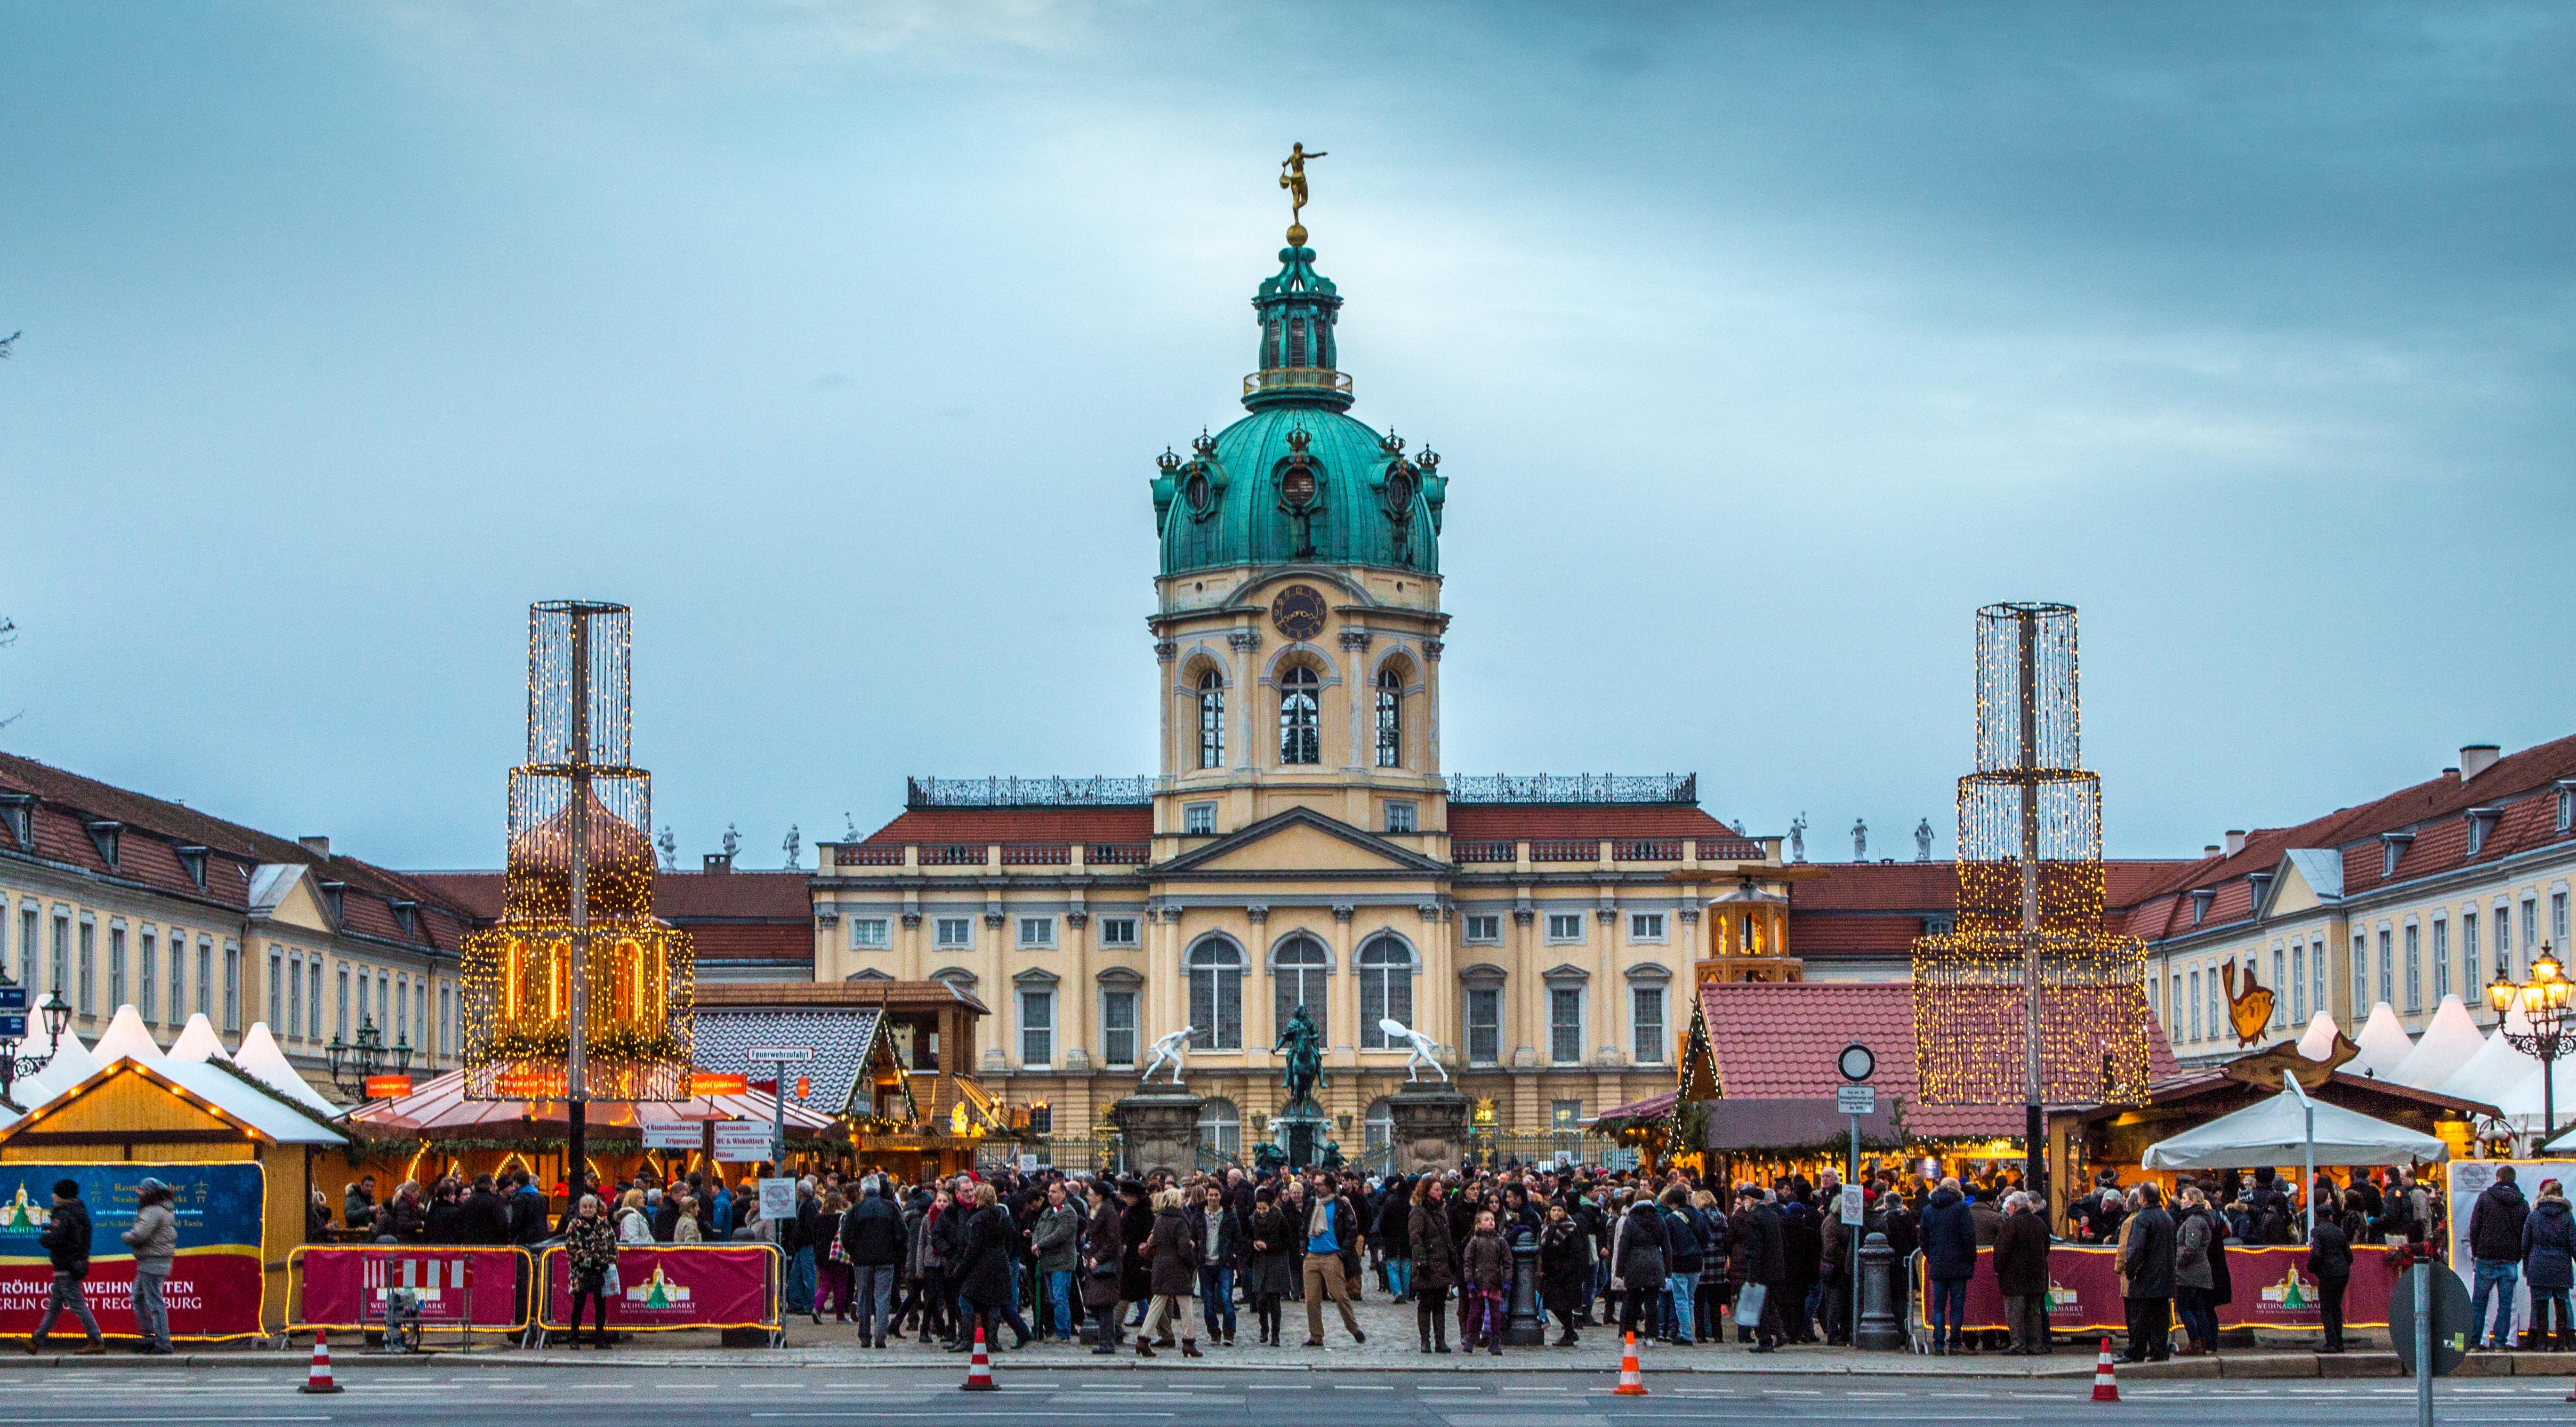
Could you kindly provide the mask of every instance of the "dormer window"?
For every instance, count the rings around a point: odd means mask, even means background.
[[[2195,889],[2190,894],[2192,905],[2192,924],[2197,927],[2204,921],[2216,895],[2215,889]]]
[[[2468,809],[2464,815],[2467,828],[2466,856],[2477,857],[2483,852],[2504,810],[2495,806]]]
[[[2561,834],[2576,830],[2576,780],[2560,780],[2557,784],[2555,830]]]
[[[2405,851],[2416,837],[2413,832],[2391,832],[2380,834],[2383,850],[2382,878],[2394,878]]]
[[[2259,916],[2263,910],[2270,885],[2274,879],[2274,873],[2259,872],[2248,874],[2249,892],[2249,914]]]
[[[173,851],[183,870],[199,890],[205,890],[207,883],[207,858],[209,849],[202,845],[175,845]]]
[[[102,862],[109,873],[118,873],[122,823],[114,820],[92,820],[85,824],[87,830]]]
[[[407,937],[418,935],[418,903],[407,900],[395,900],[389,904],[394,917],[403,935]]]
[[[34,795],[22,793],[0,794],[0,824],[5,824],[11,836],[21,850],[32,850],[32,818],[36,802]]]
[[[344,921],[344,907],[345,883],[337,881],[324,881],[319,884],[319,888],[335,921]]]

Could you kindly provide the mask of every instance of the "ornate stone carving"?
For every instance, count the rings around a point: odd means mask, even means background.
[[[1346,651],[1367,651],[1372,641],[1372,633],[1364,629],[1348,629],[1341,632],[1339,637],[1341,647]]]
[[[1162,640],[1155,643],[1155,651],[1158,662],[1169,663],[1177,657],[1177,641]]]
[[[1262,635],[1256,627],[1230,631],[1227,636],[1229,647],[1237,653],[1246,653],[1257,651],[1262,643]]]
[[[1332,908],[1332,913],[1336,922],[1347,923],[1354,919],[1356,911],[1355,905],[1351,903],[1335,903]]]
[[[1443,641],[1435,639],[1427,639],[1422,642],[1422,648],[1426,659],[1436,663],[1441,657],[1444,646]]]
[[[918,909],[908,909],[901,914],[901,921],[904,928],[908,930],[918,929],[923,919],[923,915]]]
[[[1246,907],[1246,915],[1253,924],[1260,925],[1265,924],[1269,913],[1269,907],[1265,904],[1251,904]]]
[[[1440,918],[1442,909],[1437,902],[1426,902],[1417,905],[1417,911],[1423,921],[1428,922],[1437,922]]]
[[[1075,908],[1066,912],[1065,919],[1068,925],[1073,928],[1078,929],[1085,927],[1090,919],[1088,911],[1081,908]]]

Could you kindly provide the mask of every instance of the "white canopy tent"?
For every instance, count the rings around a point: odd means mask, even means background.
[[[2386,1078],[2398,1084],[2419,1089],[2434,1090],[2483,1049],[2485,1042],[2462,999],[2456,994],[2446,995],[2410,1054]]]
[[[2309,1060],[2324,1061],[2332,1056],[2336,1039],[2341,1033],[2340,1027],[2327,1011],[2320,1009],[2314,1014],[2297,1043],[2300,1054]]]
[[[2348,1073],[2390,1080],[2394,1071],[2413,1051],[2415,1045],[2407,1035],[2391,1005],[2384,1000],[2374,1005],[2362,1029],[2353,1039],[2362,1053],[2343,1069]]]
[[[231,1061],[236,1068],[275,1091],[319,1114],[324,1120],[335,1119],[344,1111],[319,1094],[292,1066],[264,1022],[255,1022],[243,1038]]]
[[[91,1047],[92,1054],[103,1066],[121,1058],[130,1058],[148,1064],[158,1064],[166,1055],[143,1021],[135,1006],[129,1002],[118,1006],[108,1026]]]
[[[187,1063],[228,1062],[231,1058],[225,1051],[206,1014],[200,1011],[192,1015],[167,1052],[169,1059]]]
[[[2284,1073],[2284,1093],[2149,1146],[2142,1159],[2142,1168],[2171,1170],[2272,1167],[2291,1162],[2303,1163],[2306,1173],[2299,1187],[2313,1236],[2315,1168],[2320,1159],[2334,1165],[2403,1165],[2446,1160],[2449,1147],[2440,1139],[2309,1097],[2293,1076]]]

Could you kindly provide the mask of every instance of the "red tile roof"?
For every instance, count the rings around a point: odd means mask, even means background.
[[[1021,842],[1139,842],[1149,840],[1153,832],[1151,807],[1131,806],[939,808],[907,810],[866,838],[865,844],[946,843],[986,844]]]
[[[1792,884],[1787,925],[1788,949],[1793,956],[1879,956],[1893,959],[1910,956],[1912,938],[1920,934],[1922,919],[1955,913],[1957,899],[1956,862],[1816,864],[1830,875]],[[2117,860],[2104,862],[2106,900],[2115,929],[2124,919],[2124,909],[2140,895],[2198,863],[2160,860]]]
[[[1448,831],[1455,840],[1501,841],[1592,838],[1605,839],[1736,838],[1734,829],[1696,806],[1652,804],[1497,805],[1452,803],[1448,807]]]
[[[2020,1135],[2024,1116],[2022,1105],[1927,1105],[1920,1103],[1910,984],[1798,983],[1710,983],[1699,988],[1724,1096],[1731,1098],[1811,1098],[1829,1100],[1841,1080],[1835,1064],[1842,1047],[1855,1042],[1870,1046],[1878,1060],[1872,1083],[1885,1096],[1904,1096],[1907,1128],[1929,1139]],[[2159,1028],[2148,1021],[2151,1081],[2179,1071]]]
[[[1801,913],[1793,911],[1787,918],[1787,954],[1801,959],[1828,956],[1873,956],[1909,959],[1913,942],[1923,931],[1923,918],[1916,915],[1882,915],[1851,913]]]
[[[810,928],[812,915],[807,872],[782,870],[751,872],[658,872],[655,877],[654,912],[677,925],[690,925],[705,919],[783,921]],[[443,894],[487,922],[499,918],[503,907],[504,874],[497,871],[443,871],[412,874],[416,880],[439,889]]]
[[[695,957],[700,960],[811,962],[815,951],[815,939],[810,920],[789,923],[698,922],[685,924]]]

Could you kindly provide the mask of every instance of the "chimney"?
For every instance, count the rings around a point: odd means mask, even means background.
[[[2221,852],[2220,846],[2213,844],[2204,846],[2204,858],[2214,858],[2219,856]]]
[[[2463,781],[2471,781],[2496,763],[2500,755],[2499,745],[2467,745],[2459,749],[2459,770]]]
[[[2227,830],[2224,834],[2225,853],[2229,856],[2237,855],[2244,850],[2247,840],[2247,832],[2243,830]]]
[[[729,853],[709,853],[703,855],[702,872],[707,874],[730,873],[733,869],[733,856]]]
[[[331,855],[331,842],[328,835],[302,835],[298,840],[301,846],[318,857],[328,859]]]

